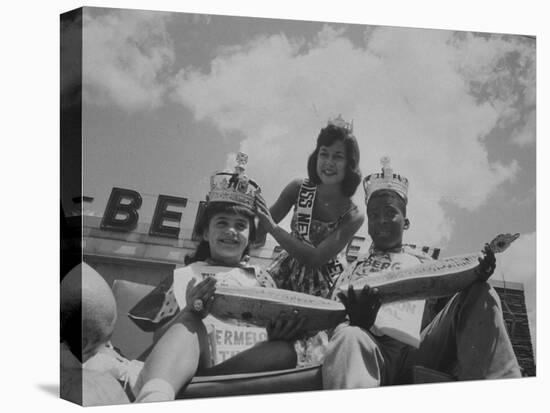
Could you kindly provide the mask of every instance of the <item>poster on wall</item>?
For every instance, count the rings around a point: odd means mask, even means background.
[[[61,350],[61,398],[86,406],[138,403],[225,396],[375,387],[396,385],[536,376],[535,258],[536,240],[536,37],[531,34],[488,33],[313,21],[85,7],[61,14]]]

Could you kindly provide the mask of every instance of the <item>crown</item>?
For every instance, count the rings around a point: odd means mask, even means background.
[[[207,202],[226,202],[238,204],[254,210],[255,198],[256,194],[262,192],[257,183],[244,174],[245,166],[248,160],[248,156],[240,151],[236,157],[237,164],[233,172],[226,171],[222,172],[217,172],[211,176],[210,183],[210,191],[207,197]]]
[[[345,130],[350,134],[353,134],[353,120],[351,123],[347,122],[342,118],[341,114],[340,113],[338,116],[334,118],[330,118],[328,121],[327,126],[332,125],[330,126],[335,126],[341,128]]]
[[[409,183],[407,178],[398,174],[395,174],[390,164],[391,160],[388,156],[384,156],[381,160],[382,172],[369,175],[363,179],[363,184],[365,195],[365,202],[367,203],[371,195],[376,191],[384,189],[393,191],[402,197],[405,202],[407,202],[407,196]]]

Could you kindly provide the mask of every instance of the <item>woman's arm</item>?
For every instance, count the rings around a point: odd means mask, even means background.
[[[335,257],[351,240],[363,223],[364,219],[364,215],[358,211],[353,211],[344,218],[340,226],[316,247],[307,244],[296,238],[277,225],[276,221],[272,218],[262,197],[258,195],[256,205],[257,213],[263,226],[288,253],[302,263],[310,267],[316,268],[324,264]]]
[[[278,223],[286,216],[293,206],[296,201],[302,182],[300,179],[295,179],[288,184],[282,191],[276,201],[269,210],[271,216],[274,222]],[[256,233],[256,241],[263,240],[268,231],[260,218],[260,224]]]

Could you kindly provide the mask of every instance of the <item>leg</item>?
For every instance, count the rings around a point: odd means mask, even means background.
[[[455,295],[438,315],[426,328],[422,333],[420,349],[410,351],[404,367],[408,368],[416,364],[448,372],[453,371],[459,380],[492,379],[510,377],[521,377],[520,370],[503,320],[500,300],[495,290],[487,283],[475,283],[467,289]]]
[[[173,323],[156,342],[146,360],[145,364],[138,380],[139,384],[136,386],[138,391],[150,381],[156,379],[169,384],[175,392],[189,383],[200,366],[206,363],[209,356],[208,338],[205,327],[201,320],[194,315],[182,312]]]
[[[290,369],[296,367],[297,359],[293,344],[285,341],[263,341],[219,364],[201,371],[201,375],[219,375],[228,374],[251,373],[267,371]]]
[[[343,389],[376,387],[383,384],[385,373],[385,360],[377,343],[368,332],[358,327],[341,324],[336,329],[329,343],[322,368],[323,384],[324,389]]]

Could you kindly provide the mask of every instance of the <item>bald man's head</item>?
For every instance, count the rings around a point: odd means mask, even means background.
[[[72,269],[63,279],[61,283],[61,338],[69,347],[72,353],[83,362],[95,354],[98,348],[109,340],[113,331],[117,316],[115,299],[111,289],[101,275],[86,263],[81,263]]]

